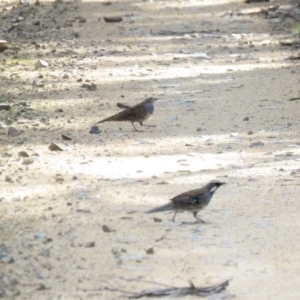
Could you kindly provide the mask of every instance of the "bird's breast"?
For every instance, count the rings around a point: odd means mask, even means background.
[[[153,113],[154,109],[154,107],[152,103],[146,103],[144,106],[145,109],[148,115],[149,113],[151,115]]]

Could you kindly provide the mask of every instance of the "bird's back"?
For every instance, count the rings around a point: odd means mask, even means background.
[[[179,210],[181,206],[192,207],[196,207],[199,209],[203,208],[208,205],[212,197],[212,193],[208,190],[203,189],[205,188],[201,188],[199,189],[195,189],[181,194],[171,199],[171,200],[176,208],[177,206]]]
[[[99,122],[97,123],[101,123],[109,121],[126,121],[137,122],[141,122],[149,118],[154,109],[153,105],[152,103],[148,103],[144,104],[144,102],[143,102],[131,107],[129,107],[122,111],[118,113]]]

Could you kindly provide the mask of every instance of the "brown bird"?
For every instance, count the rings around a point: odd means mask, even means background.
[[[151,97],[146,99],[142,102],[136,105],[131,107],[127,105],[121,103],[117,103],[118,108],[123,108],[124,110],[114,115],[96,123],[97,124],[110,121],[126,121],[131,122],[135,130],[136,131],[140,131],[135,127],[134,123],[137,122],[142,126],[151,127],[156,127],[156,125],[144,125],[143,122],[147,120],[152,114],[154,110],[154,106],[153,103],[159,98],[155,98]]]
[[[189,211],[193,212],[193,216],[198,220],[204,223],[204,221],[197,217],[197,213],[201,210],[205,208],[209,204],[214,193],[219,187],[226,183],[215,180],[210,182],[206,185],[199,189],[195,189],[181,194],[171,199],[169,203],[150,210],[144,213],[153,213],[158,212],[176,210],[172,220],[174,223],[175,217],[178,211]]]

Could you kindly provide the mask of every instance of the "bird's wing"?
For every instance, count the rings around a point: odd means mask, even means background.
[[[202,190],[200,189],[196,189],[198,190],[194,190],[187,192],[183,193],[173,198],[172,201],[175,204],[185,203],[186,204],[195,204],[200,202],[202,197],[201,198],[202,192],[201,194]]]
[[[104,119],[96,123],[97,124],[104,122],[111,121],[137,121],[144,118],[147,113],[145,110],[144,105],[144,103],[143,102],[134,106],[126,108],[124,104],[121,104],[122,107],[123,105],[124,110],[110,117]]]
[[[117,105],[117,107],[124,109],[130,108],[132,107],[128,105],[123,103],[118,102]]]
[[[104,119],[98,122],[97,124],[100,123],[108,121],[127,121],[128,119],[128,115],[129,117],[132,113],[131,112],[132,108],[128,108],[114,115]]]

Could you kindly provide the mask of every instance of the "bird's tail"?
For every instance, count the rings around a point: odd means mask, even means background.
[[[94,124],[99,124],[110,120],[107,120],[110,118],[105,118],[107,119],[104,119]]]
[[[147,211],[145,212],[146,214],[158,212],[167,211],[174,210],[174,208],[173,203],[168,203],[164,205],[163,205]]]
[[[119,114],[112,116],[104,119],[94,124],[97,124],[109,121],[123,121],[121,120],[120,119],[120,115]]]

